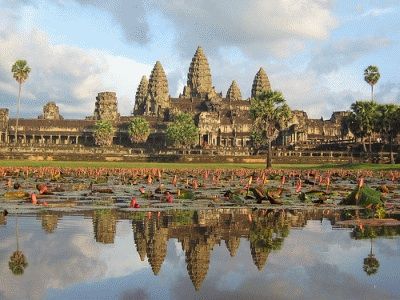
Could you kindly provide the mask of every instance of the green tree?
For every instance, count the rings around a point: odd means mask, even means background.
[[[369,151],[371,154],[371,137],[376,127],[377,113],[377,106],[376,102],[372,101],[357,101],[351,105],[351,113],[348,120],[349,122],[349,128],[356,138],[360,138],[362,142],[364,152],[367,152],[365,141],[366,138],[369,137]]]
[[[149,136],[150,132],[150,127],[149,123],[145,118],[141,117],[134,117],[131,121],[128,128],[129,136],[133,144],[134,143],[145,143],[147,140]]]
[[[374,94],[373,92],[374,86],[378,81],[380,77],[380,74],[377,66],[369,65],[364,71],[364,79],[371,87],[371,101],[375,100],[374,99]]]
[[[390,161],[393,165],[394,161],[393,146],[393,142],[396,137],[400,131],[400,107],[395,104],[382,104],[377,106],[376,132],[379,132],[383,141],[388,143],[390,148]]]
[[[254,136],[257,135],[262,137],[266,142],[268,146],[267,164],[267,168],[271,168],[272,164],[272,149],[271,144],[273,139],[277,137],[281,129],[287,126],[287,123],[291,116],[291,112],[281,92],[277,91],[268,91],[261,94],[255,98],[251,99],[251,104],[250,111],[253,121],[254,119],[253,128]]]
[[[95,144],[98,146],[108,146],[112,145],[114,133],[115,130],[111,122],[106,120],[100,120],[96,122],[94,129],[94,134]]]
[[[22,85],[28,78],[31,68],[27,65],[27,61],[25,60],[17,60],[13,65],[11,70],[13,74],[14,79],[18,82],[19,86],[18,98],[17,103],[17,115],[15,129],[14,131],[15,135],[14,142],[17,143],[18,139],[18,128],[19,124],[20,108],[20,101]]]
[[[28,265],[26,258],[22,251],[19,250],[19,240],[18,219],[18,214],[16,217],[16,232],[15,230],[16,236],[16,240],[17,248],[10,257],[9,264],[9,268],[15,276],[16,275],[21,275],[23,274],[25,269]]]
[[[182,113],[175,117],[173,122],[168,125],[166,133],[168,142],[172,144],[177,147],[183,147],[193,145],[197,141],[198,137],[199,131],[194,122],[193,117],[189,114]]]

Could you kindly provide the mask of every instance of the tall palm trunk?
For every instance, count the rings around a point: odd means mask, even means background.
[[[367,151],[365,140],[365,137],[362,137],[362,144],[364,153],[368,152]]]
[[[18,141],[18,129],[19,123],[20,107],[20,101],[21,89],[22,85],[20,81],[19,83],[19,91],[18,96],[17,111],[17,115],[15,129],[14,131],[15,133],[14,143],[17,143]]]
[[[371,83],[371,100],[373,101],[374,100],[373,93],[373,86]]]
[[[369,152],[371,156],[372,154],[372,138],[370,134],[369,136]]]
[[[389,138],[390,148],[390,163],[393,164],[395,163],[394,158],[393,148],[393,144],[392,137]]]
[[[18,222],[18,213],[16,216],[16,239],[17,251],[19,251],[19,237]]]
[[[271,143],[272,143],[270,138],[268,138],[268,144],[267,161],[267,165],[265,166],[269,169],[272,168],[272,148]]]

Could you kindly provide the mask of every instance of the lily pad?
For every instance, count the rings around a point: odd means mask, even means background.
[[[356,187],[341,203],[341,204],[348,205],[360,205],[365,207],[371,205],[377,206],[379,205],[383,205],[383,201],[381,199],[381,192],[378,191],[366,186],[360,187],[362,188]]]

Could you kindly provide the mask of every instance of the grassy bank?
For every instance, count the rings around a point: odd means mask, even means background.
[[[85,167],[100,168],[98,167],[113,168],[152,168],[175,169],[189,169],[193,168],[216,169],[230,169],[237,168],[260,169],[265,167],[265,164],[245,163],[164,163],[150,162],[146,163],[140,162],[136,163],[132,162],[101,162],[79,161],[32,161],[10,160],[0,160],[0,167],[20,167],[24,166],[39,167],[70,167],[74,168]],[[400,170],[400,164],[391,165],[389,164],[368,164],[363,164],[277,164],[273,165],[273,169],[315,169],[326,170],[340,168],[354,170],[372,170],[376,171],[391,170]]]

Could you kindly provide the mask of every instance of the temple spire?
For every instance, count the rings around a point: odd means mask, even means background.
[[[202,48],[199,46],[196,51],[192,59],[189,69],[187,81],[187,85],[184,89],[183,96],[187,98],[196,97],[203,98],[213,91],[211,73],[207,58],[206,57]]]
[[[145,101],[148,91],[148,85],[149,83],[146,76],[143,76],[138,86],[135,98],[134,112],[133,110],[134,115],[141,115],[144,113],[145,109]]]
[[[229,88],[226,95],[226,99],[232,101],[242,100],[241,92],[240,89],[235,80],[233,80],[230,87]]]
[[[148,91],[146,99],[146,114],[157,115],[157,116],[162,114],[166,108],[169,108],[170,104],[169,98],[168,83],[166,75],[161,63],[157,61],[151,73],[149,80],[148,87]]]
[[[261,67],[255,76],[252,87],[251,95],[252,99],[258,96],[264,92],[271,90],[271,88],[269,80],[267,75],[263,68]]]

